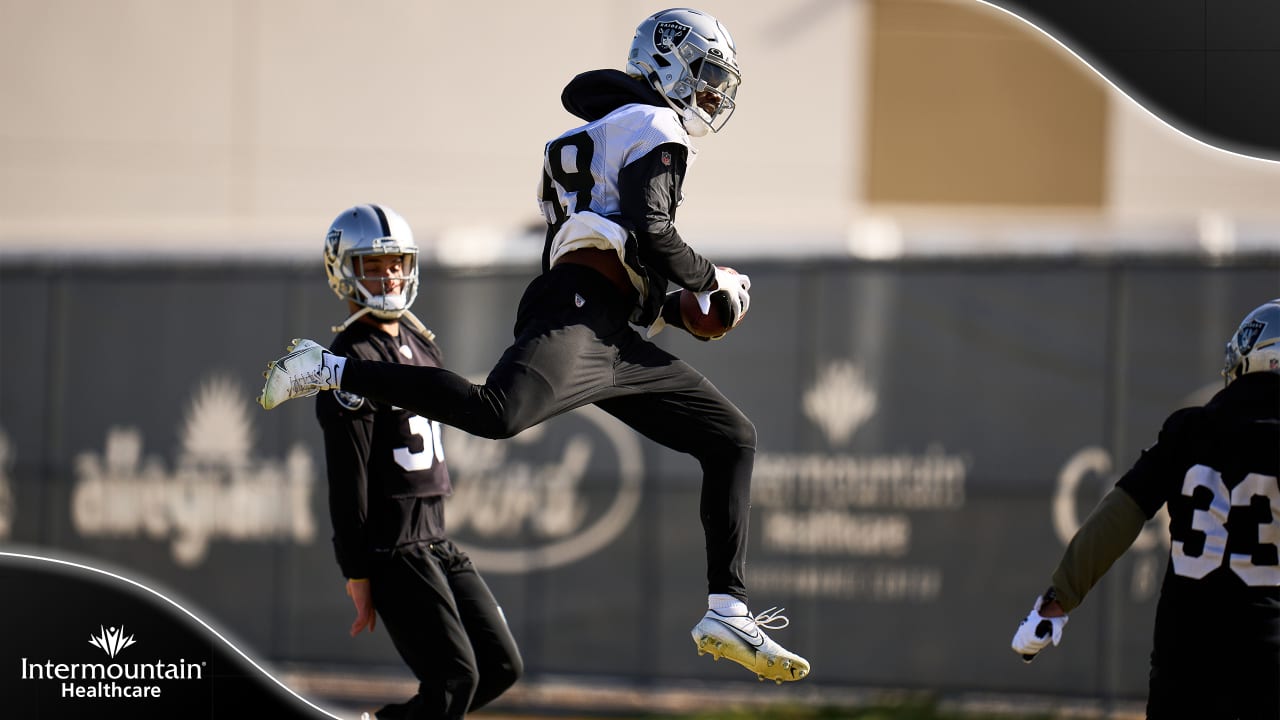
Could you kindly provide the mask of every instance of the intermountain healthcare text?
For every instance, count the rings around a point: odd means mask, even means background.
[[[22,680],[95,681],[91,682],[61,682],[61,697],[66,698],[159,698],[162,690],[158,685],[138,684],[120,684],[117,680],[201,680],[203,673],[203,663],[189,663],[180,659],[176,664],[158,660],[151,663],[56,663],[52,661],[33,663],[24,657],[22,661]]]

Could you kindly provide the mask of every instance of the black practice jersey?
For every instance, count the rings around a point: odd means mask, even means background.
[[[1239,648],[1261,649],[1272,657],[1280,646],[1280,458],[1280,374],[1256,373],[1238,378],[1203,407],[1180,409],[1167,419],[1156,442],[1118,482],[1150,518],[1166,503],[1170,519],[1171,552],[1156,620],[1156,652],[1176,654],[1202,653],[1218,642],[1220,652],[1234,652]]]
[[[388,550],[405,543],[443,539],[445,535],[443,500],[452,490],[444,455],[439,424],[401,408],[374,402],[345,391],[322,392],[317,396],[316,414],[324,433],[330,509],[337,560],[347,578],[367,578],[371,553]],[[339,334],[330,347],[333,353],[350,357],[420,366],[441,367],[441,353],[435,343],[401,324],[399,337],[392,337],[368,323],[356,322]]]

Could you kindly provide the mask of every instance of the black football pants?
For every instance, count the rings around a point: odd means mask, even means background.
[[[642,337],[628,322],[633,304],[599,273],[583,266],[564,263],[537,277],[526,289],[517,314],[514,342],[504,353],[481,386],[447,370],[349,358],[340,383],[343,390],[405,408],[425,417],[485,438],[506,438],[556,415],[593,403],[645,436],[669,448],[695,456],[703,471],[700,512],[706,542],[708,591],[747,599],[744,578],[751,476],[756,440],[754,425],[697,370]]]
[[[1280,614],[1276,613],[1275,600],[1242,600],[1236,603],[1221,601],[1227,591],[1209,592],[1206,598],[1182,595],[1174,602],[1167,582],[1158,603],[1151,660],[1147,714],[1149,720],[1272,720],[1280,719]]]
[[[418,694],[407,702],[388,705],[377,712],[378,720],[460,720],[469,712],[486,705],[513,685],[523,673],[522,659],[497,602],[467,556],[448,541],[407,545],[380,556],[369,577],[375,608],[396,649],[419,680]]]

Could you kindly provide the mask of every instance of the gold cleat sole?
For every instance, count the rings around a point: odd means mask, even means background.
[[[801,680],[809,674],[809,668],[798,664],[791,659],[767,656],[761,654],[753,650],[747,650],[745,645],[739,649],[753,654],[752,661],[743,660],[725,651],[726,643],[711,636],[705,635],[695,640],[699,656],[709,653],[715,661],[726,658],[755,673],[759,681],[771,680],[780,685],[785,681],[794,681]]]

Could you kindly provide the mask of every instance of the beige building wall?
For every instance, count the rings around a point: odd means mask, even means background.
[[[1106,116],[1107,98],[1103,87],[1071,59],[1048,49],[1042,39],[1013,24],[971,6],[936,0],[876,0],[873,4],[873,50],[867,112],[870,118],[867,200],[872,203],[1099,208],[1105,203]]]
[[[539,222],[534,197],[543,143],[578,122],[558,105],[563,84],[581,70],[621,66],[635,24],[668,2],[605,0],[569,4],[496,0],[469,3],[309,0],[198,2],[194,0],[0,0],[0,253],[37,248],[149,252],[174,246],[200,252],[314,253],[332,215],[355,202],[381,201],[403,212],[423,239],[449,257],[483,260],[537,253],[536,239],[512,239]],[[717,252],[841,252],[866,233],[889,238],[889,250],[956,251],[974,243],[1012,247],[1048,227],[1060,237],[1106,236],[1110,227],[1199,228],[1205,215],[1264,229],[1278,220],[1270,202],[1280,188],[1276,167],[1193,146],[1135,107],[1033,28],[976,0],[834,0],[829,2],[759,3],[710,0],[700,6],[724,19],[736,38],[745,75],[738,110],[725,132],[699,141],[701,152],[688,181],[679,225],[695,246]]]

